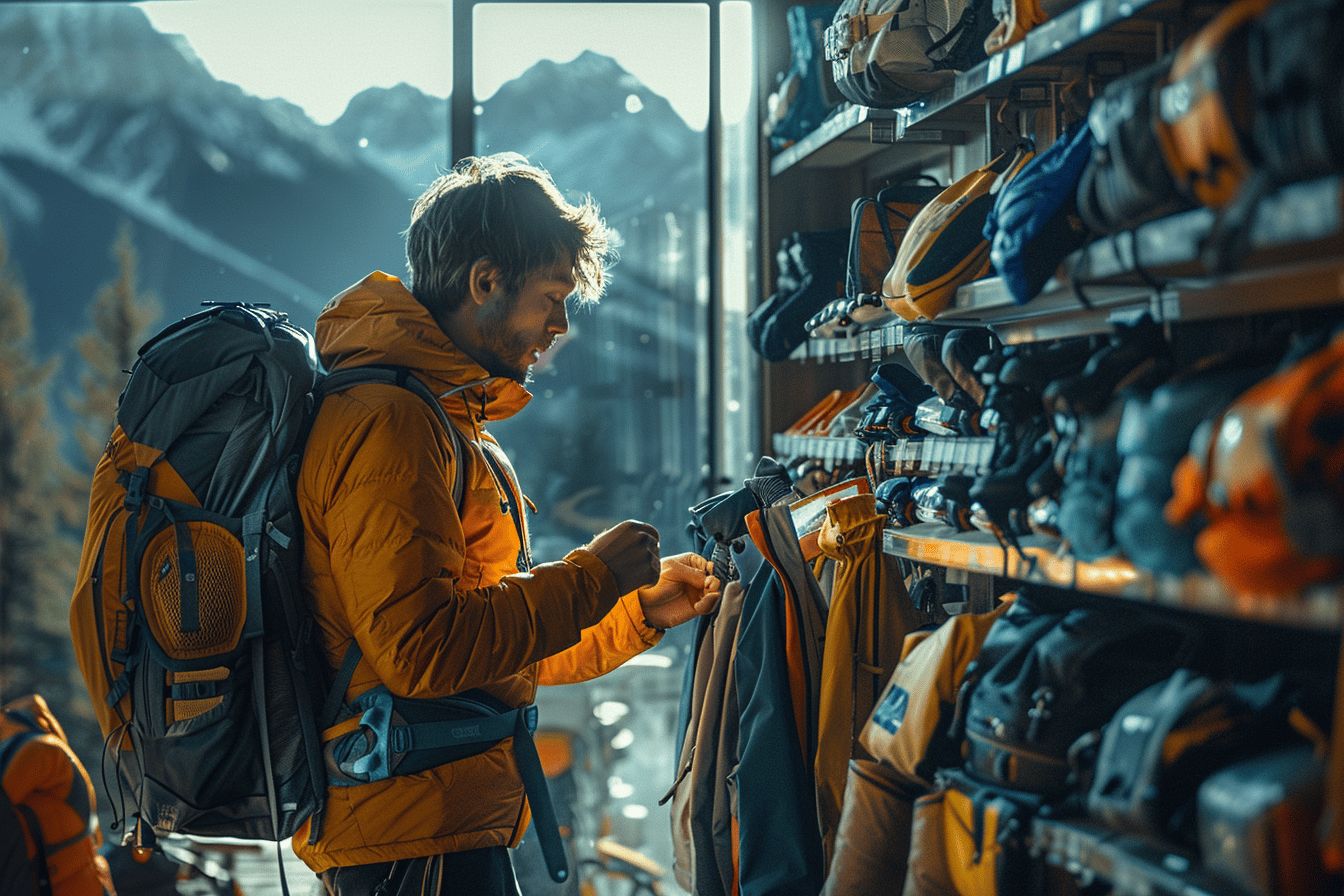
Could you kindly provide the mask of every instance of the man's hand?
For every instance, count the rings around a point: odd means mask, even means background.
[[[585,548],[601,559],[611,572],[615,580],[618,593],[623,595],[659,580],[659,533],[652,525],[638,521],[626,520],[597,535]]]
[[[639,589],[638,594],[647,624],[658,629],[669,629],[700,615],[705,615],[715,610],[721,595],[722,583],[712,573],[712,566],[709,561],[693,553],[685,553],[662,559],[661,573],[656,584]]]

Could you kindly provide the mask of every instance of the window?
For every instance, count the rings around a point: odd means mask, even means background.
[[[51,698],[95,778],[102,743],[69,652],[67,611],[91,469],[107,435],[125,370],[144,337],[207,300],[269,302],[309,330],[327,299],[377,268],[400,276],[411,201],[452,161],[454,99],[469,98],[473,152],[519,151],[548,168],[564,191],[593,193],[620,239],[622,253],[601,306],[573,314],[571,336],[537,368],[534,404],[519,418],[493,425],[541,512],[533,520],[536,558],[552,560],[620,518],[640,517],[660,527],[666,552],[685,550],[686,507],[744,475],[756,444],[754,362],[745,345],[744,321],[754,287],[755,149],[749,3],[472,3],[468,0],[285,0],[194,0],[187,2],[0,4],[0,316],[0,370],[17,369],[36,422],[19,434],[33,514],[22,521],[34,575],[5,581],[0,611],[0,680],[6,693],[38,689]],[[668,636],[656,654],[543,708],[543,725],[572,725],[585,732],[600,778],[575,785],[586,807],[610,814],[621,838],[670,866],[664,816],[654,803],[671,778],[671,741],[686,636],[683,629]],[[98,298],[127,315],[120,334],[95,326],[91,314]],[[0,513],[0,553],[17,550],[18,516]],[[629,714],[613,720],[611,704],[623,703]]]

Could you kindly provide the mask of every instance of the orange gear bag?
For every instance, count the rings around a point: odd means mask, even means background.
[[[1196,538],[1196,553],[1209,570],[1239,594],[1268,596],[1296,592],[1308,586],[1344,576],[1344,434],[1339,423],[1344,417],[1344,335],[1342,331],[1325,347],[1310,354],[1244,393],[1208,430],[1196,433],[1191,452],[1179,463],[1173,478],[1174,495],[1165,510],[1171,522],[1180,524],[1203,512],[1209,522]]]

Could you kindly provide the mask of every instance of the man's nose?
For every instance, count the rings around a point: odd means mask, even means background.
[[[567,310],[566,303],[560,303],[550,317],[547,324],[547,332],[557,336],[561,336],[568,332],[569,326],[568,314]]]

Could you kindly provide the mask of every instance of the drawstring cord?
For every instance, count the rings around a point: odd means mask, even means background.
[[[116,801],[112,802],[113,818],[108,830],[115,831],[120,829],[125,818],[125,795],[121,770],[120,742],[130,722],[124,722],[111,731],[104,740],[102,755],[100,759],[100,774],[104,790],[112,801],[113,794],[106,775],[108,754],[113,738],[117,739],[117,747],[115,751],[115,778],[117,785]]]

